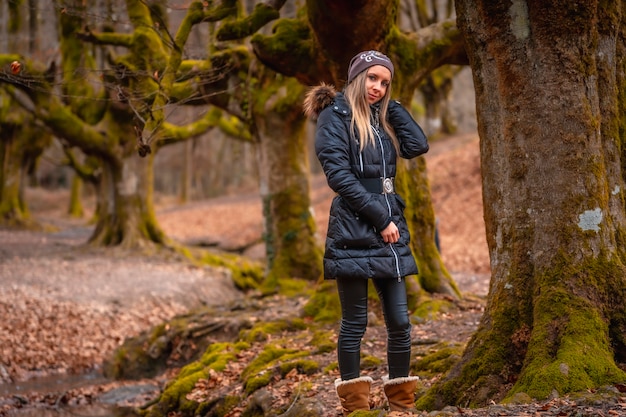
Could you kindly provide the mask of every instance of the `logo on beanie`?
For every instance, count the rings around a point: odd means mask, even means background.
[[[385,66],[391,73],[392,78],[394,73],[394,68],[393,64],[389,58],[381,52],[373,50],[368,51],[364,51],[354,56],[350,62],[347,81],[348,85],[357,75],[371,66],[380,65]]]
[[[365,61],[370,63],[374,61],[375,59],[384,61],[386,64],[390,63],[390,59],[388,57],[381,53],[377,51],[370,51],[360,54],[360,58],[365,60]],[[384,66],[385,64],[380,63]]]

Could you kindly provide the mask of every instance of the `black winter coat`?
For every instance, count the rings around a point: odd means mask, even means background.
[[[329,86],[321,86],[306,99],[314,102],[305,102],[306,113],[318,115],[315,142],[315,149],[329,185],[337,194],[331,205],[324,259],[324,279],[332,279],[348,277],[373,278],[398,278],[417,273],[417,266],[409,245],[410,237],[404,214],[405,203],[400,195],[369,192],[361,182],[361,178],[377,179],[396,176],[396,151],[391,140],[381,127],[377,130],[377,146],[367,146],[361,153],[358,140],[351,139],[349,134],[351,111],[342,93],[337,93]],[[421,128],[399,102],[391,101],[388,110],[388,120],[394,129],[400,144],[400,156],[407,159],[416,157],[428,151],[428,142]],[[400,240],[393,244],[385,243],[380,233],[393,221],[400,231]],[[332,96],[323,98],[327,91]],[[377,106],[372,106],[372,111],[377,112]]]

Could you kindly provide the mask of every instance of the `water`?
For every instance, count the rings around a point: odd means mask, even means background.
[[[112,406],[93,404],[95,405],[71,407],[60,407],[57,409],[31,409],[19,410],[8,412],[7,417],[138,417],[138,415],[130,410]]]
[[[7,417],[138,417],[131,407],[125,405],[135,403],[142,404],[146,402],[146,398],[155,398],[159,392],[159,388],[156,384],[137,382],[137,383],[114,388],[107,392],[98,395],[96,403],[90,405],[70,406],[61,405],[44,408],[39,404],[26,403],[25,408],[7,412]],[[36,393],[42,394],[51,393],[59,394],[72,389],[94,385],[100,385],[111,381],[96,372],[79,375],[55,375],[30,379],[26,381],[10,384],[0,384],[0,397],[10,398],[25,397],[29,394]]]
[[[69,374],[59,374],[41,377],[37,377],[22,381],[10,384],[0,384],[0,397],[15,395],[22,395],[37,392],[63,392],[71,389],[78,388],[89,385],[103,384],[111,381],[97,372],[91,372],[91,373],[71,375]]]

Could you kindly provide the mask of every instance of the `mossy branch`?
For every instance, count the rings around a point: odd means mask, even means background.
[[[103,45],[123,47],[129,48],[132,47],[133,41],[133,35],[113,32],[100,32],[92,31],[90,28],[86,27],[84,31],[77,33],[77,37],[82,40],[97,45]]]
[[[24,108],[32,113],[36,119],[41,121],[57,136],[66,140],[72,145],[80,147],[85,153],[95,155],[106,156],[110,154],[114,148],[106,136],[96,129],[83,121],[78,117],[65,105],[60,101],[58,97],[50,93],[50,90],[33,90],[27,91],[17,90],[11,93],[12,97]],[[28,97],[24,97],[27,93]]]
[[[227,115],[220,109],[214,107],[207,112],[203,118],[195,122],[182,126],[178,126],[165,122],[161,127],[161,139],[157,144],[158,148],[171,144],[186,140],[204,133],[214,127],[219,128],[222,132],[235,139],[248,142],[252,141],[252,136],[247,126],[241,120],[236,117],[231,115]]]
[[[430,25],[409,34],[402,33],[397,27],[389,33],[386,42],[390,47],[390,54],[402,58],[397,60],[399,68],[398,75],[405,78],[399,81],[407,88],[413,90],[418,86],[425,77],[435,69],[445,64],[462,65],[468,65],[468,59],[465,51],[463,38],[454,20],[450,19],[445,21]]]
[[[251,41],[256,55],[262,63],[271,69],[284,75],[315,79],[315,74],[324,73],[329,69],[319,68],[320,61],[315,58],[314,52],[313,37],[306,19],[280,19],[274,26],[272,35],[268,36],[260,34],[253,35]]]
[[[228,17],[233,16],[237,14],[237,0],[224,0],[219,4],[212,8],[208,10],[204,11],[203,22],[216,22],[221,21]]]
[[[206,117],[190,125],[181,127],[172,125],[165,122],[164,108],[171,100],[173,92],[189,92],[189,84],[182,86],[176,82],[180,66],[183,62],[182,53],[193,26],[203,21],[206,17],[202,2],[193,2],[182,21],[174,38],[174,44],[169,53],[167,64],[159,81],[159,90],[153,102],[141,136],[141,146],[149,146],[151,142],[157,139],[160,147],[165,144],[187,139],[202,133],[216,124],[216,119],[212,112],[208,112]]]
[[[279,10],[285,2],[284,0],[279,2],[277,9],[275,5],[264,3],[260,3],[255,5],[253,12],[249,15],[243,18],[226,22],[221,26],[217,33],[217,37],[218,41],[236,40],[245,38],[252,35],[268,23],[279,18],[280,16]]]
[[[84,164],[80,163],[78,159],[72,150],[67,147],[64,147],[64,152],[67,158],[66,164],[71,167],[80,178],[85,181],[91,183],[97,183],[98,179],[97,173],[97,167],[93,165],[88,162]]]

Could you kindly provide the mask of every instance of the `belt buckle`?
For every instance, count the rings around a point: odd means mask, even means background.
[[[381,176],[382,186],[382,193],[385,194],[393,194],[394,192],[394,179],[392,178],[382,178]]]

